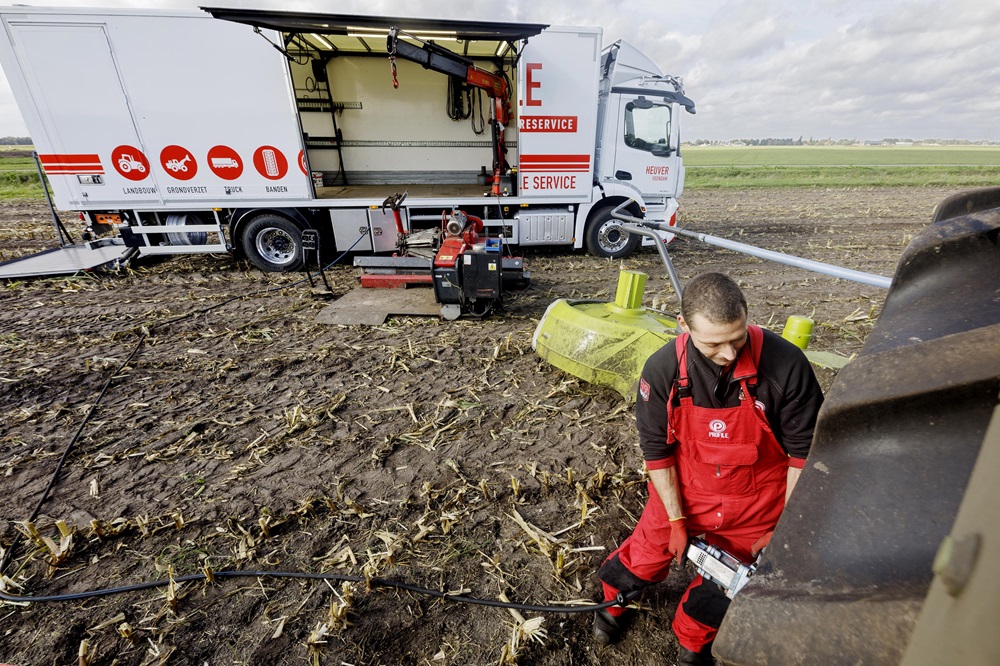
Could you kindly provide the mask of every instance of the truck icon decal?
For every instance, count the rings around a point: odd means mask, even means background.
[[[220,144],[212,147],[207,154],[207,161],[209,169],[219,178],[228,181],[232,181],[238,179],[243,174],[244,164],[238,152],[228,145]],[[231,193],[227,189],[227,194]]]

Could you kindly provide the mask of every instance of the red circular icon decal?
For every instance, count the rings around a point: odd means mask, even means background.
[[[309,175],[306,165],[304,151],[300,150],[298,157],[298,162],[300,169],[304,175]]]
[[[160,154],[160,162],[168,174],[172,177],[179,180],[189,180],[196,175],[198,168],[194,156],[187,149],[177,145],[169,145],[162,150]]]
[[[219,177],[225,180],[235,180],[241,176],[244,168],[243,162],[237,152],[228,146],[224,145],[218,145],[210,149],[207,156],[209,168]]]
[[[124,177],[133,181],[140,181],[149,176],[150,171],[149,162],[145,155],[139,149],[129,145],[120,145],[113,150],[111,158],[114,168]]]
[[[282,178],[286,175],[288,167],[287,159],[280,150],[272,146],[262,146],[255,151],[253,158],[253,162],[256,169],[262,176],[271,180],[278,180]]]

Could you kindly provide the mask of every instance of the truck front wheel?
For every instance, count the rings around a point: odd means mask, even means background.
[[[641,240],[639,236],[629,233],[622,228],[622,222],[611,216],[612,207],[605,207],[595,211],[586,225],[584,240],[586,248],[590,254],[600,257],[621,258],[628,256],[637,248]]]
[[[301,231],[299,227],[287,219],[276,215],[267,214],[256,217],[247,224],[242,235],[242,244],[244,252],[251,263],[265,272],[286,272],[300,269],[303,265]]]

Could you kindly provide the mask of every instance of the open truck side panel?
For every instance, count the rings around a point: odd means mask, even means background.
[[[677,210],[676,197],[684,185],[678,134],[680,109],[694,110],[677,83],[624,41],[603,48],[600,28],[558,28],[544,25],[213,9],[202,11],[1,8],[0,58],[52,186],[57,208],[81,211],[94,231],[118,236],[141,255],[237,251],[265,270],[292,270],[301,266],[301,231],[316,228],[326,250],[392,251],[396,235],[394,219],[381,205],[391,194],[409,192],[401,214],[406,232],[440,227],[443,211],[462,209],[482,219],[487,232],[512,245],[567,245],[607,256],[625,256],[638,245],[607,213],[620,202],[635,198],[634,214],[669,222]],[[491,142],[491,99],[455,74],[398,58],[391,72],[385,36],[399,25],[406,42],[507,81],[512,114],[502,132],[503,161],[495,170],[496,143]]]

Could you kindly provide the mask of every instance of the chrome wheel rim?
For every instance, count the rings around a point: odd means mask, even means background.
[[[256,249],[262,258],[276,265],[285,265],[290,263],[295,259],[296,241],[287,231],[274,227],[267,227],[257,234],[255,242]]]
[[[621,250],[626,246],[629,240],[629,233],[625,231],[619,223],[608,221],[601,225],[598,231],[598,241],[599,247],[607,253],[612,254]]]

